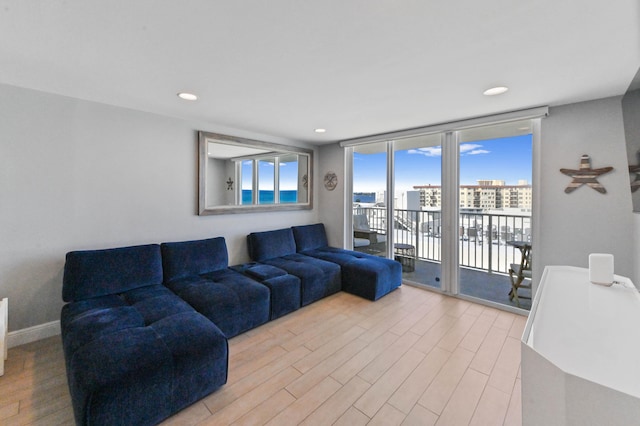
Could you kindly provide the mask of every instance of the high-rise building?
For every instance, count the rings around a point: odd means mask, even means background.
[[[505,181],[501,180],[478,180],[478,185],[460,185],[459,202],[460,208],[488,210],[511,208],[530,210],[532,206],[532,186],[524,180],[520,180],[517,185],[505,185]],[[420,207],[441,207],[442,188],[438,185],[418,185],[413,188],[420,191]]]

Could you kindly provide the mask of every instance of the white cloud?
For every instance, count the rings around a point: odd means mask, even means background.
[[[424,147],[426,148],[412,149],[408,150],[407,153],[410,154],[418,154],[423,155],[429,157],[435,157],[440,156],[442,155],[442,151],[441,147]]]
[[[460,154],[463,155],[472,155],[487,154],[491,152],[482,148],[482,145],[466,143],[467,144],[461,144],[460,147]]]
[[[482,145],[476,144],[467,143],[460,145],[460,155],[474,155],[487,154],[491,152],[482,148]],[[442,155],[442,147],[423,147],[425,148],[411,149],[406,152],[409,154],[416,154],[423,155],[429,157],[438,157]]]

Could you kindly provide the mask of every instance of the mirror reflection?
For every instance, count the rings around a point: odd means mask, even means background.
[[[200,149],[199,214],[214,214],[238,212],[307,209],[311,209],[311,180],[312,150],[204,132],[199,132]]]

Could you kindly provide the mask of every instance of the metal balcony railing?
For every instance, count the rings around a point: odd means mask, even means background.
[[[459,216],[459,225],[456,237],[459,241],[459,266],[507,274],[511,263],[520,263],[520,251],[507,243],[511,241],[522,241],[531,242],[531,217],[522,215],[497,214],[491,213],[461,212]],[[395,209],[393,218],[394,240],[395,244],[408,244],[415,247],[415,255],[417,260],[441,262],[442,217],[440,211],[423,211]],[[386,209],[382,207],[365,207],[355,206],[353,213],[366,215],[371,230],[382,234],[386,233]]]

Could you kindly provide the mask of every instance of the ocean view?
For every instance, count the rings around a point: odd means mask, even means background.
[[[376,195],[375,192],[354,192],[353,195],[353,202],[360,203],[375,203],[376,199]]]
[[[280,203],[297,203],[297,190],[280,190]],[[269,204],[274,202],[274,191],[270,190],[260,190],[259,193],[259,204]],[[252,190],[248,189],[247,190],[243,189],[242,192],[242,204],[251,204],[252,200]]]

